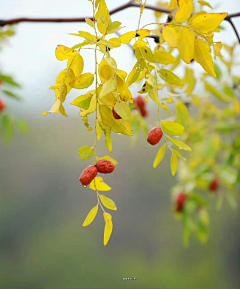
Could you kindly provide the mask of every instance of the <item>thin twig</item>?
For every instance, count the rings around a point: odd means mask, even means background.
[[[22,17],[24,18],[20,18],[5,20],[0,20],[0,27],[25,22],[35,22],[39,23],[42,22],[51,23],[49,22],[56,23],[60,23],[81,22],[85,22],[85,18],[90,18],[92,21],[92,17],[70,18],[28,18]],[[121,11],[127,9],[131,7],[140,7],[139,4],[134,1],[131,1],[114,9],[110,11],[110,15],[112,15]],[[224,20],[230,23],[238,39],[238,40],[240,44],[240,36],[236,28],[236,27],[232,21],[232,18],[240,17],[240,12],[236,12],[238,13],[229,14]],[[172,12],[167,9],[168,8],[150,5],[146,5],[145,8],[146,9],[152,10],[158,12],[169,14]],[[157,39],[157,36],[151,36],[151,38]]]

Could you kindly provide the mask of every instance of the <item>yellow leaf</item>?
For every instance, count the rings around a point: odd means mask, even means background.
[[[96,41],[97,39],[97,37],[96,36],[91,34],[88,32],[82,31],[78,31],[78,34],[72,33],[69,34],[71,35],[76,36],[84,38],[92,43],[94,43],[91,41]]]
[[[153,164],[153,168],[157,168],[157,167],[163,159],[165,155],[166,151],[166,144],[164,144],[159,150],[157,154]]]
[[[112,78],[110,79],[105,83],[103,85],[99,95],[100,98],[110,93],[115,90],[117,86],[117,82],[116,78]]]
[[[172,152],[171,161],[171,171],[173,176],[175,176],[177,170],[178,162],[177,156],[173,153]]]
[[[121,116],[122,119],[128,121],[130,121],[131,117],[130,109],[128,104],[123,102],[117,102],[114,107],[114,109],[119,116]]]
[[[109,11],[106,4],[104,0],[100,0],[100,3],[97,14],[96,13],[97,25],[99,32],[103,34],[104,35],[106,35],[108,27],[111,22],[110,15],[109,16]]]
[[[215,74],[213,60],[211,54],[211,50],[208,44],[204,43],[205,42],[201,39],[199,38],[196,38],[195,43],[195,51],[194,58],[205,70],[207,72],[211,75],[215,77],[216,77],[216,72]]]
[[[131,92],[128,87],[128,86],[125,82],[119,75],[118,73],[117,75],[117,91],[120,95],[120,99],[123,101],[127,102],[128,100],[131,103],[133,103],[133,100]]]
[[[195,17],[194,18],[191,22],[191,24],[192,28],[201,33],[207,33],[211,32],[217,28],[226,17],[227,17],[228,13],[204,13],[206,14],[201,14]]]
[[[109,42],[114,46],[112,47],[116,48],[121,46],[121,41],[117,38],[112,38],[110,40],[109,38]]]
[[[180,124],[175,122],[169,121],[163,121],[162,124],[163,129],[166,133],[176,136],[182,135],[184,132],[184,127]]]
[[[111,189],[112,188],[105,183],[103,181],[102,177],[95,177],[95,178],[90,184],[89,188],[93,190],[97,190],[96,189],[99,191],[110,191]]]
[[[178,41],[177,43],[179,52],[182,59],[185,63],[189,64],[194,57],[194,52],[195,36],[196,36],[194,32],[188,28],[182,27],[179,32],[178,35]]]
[[[147,46],[149,44],[147,42],[143,41],[140,39],[138,39],[132,47],[132,49],[134,49],[135,51],[135,49]]]
[[[179,86],[183,86],[184,85],[184,81],[182,80],[172,72],[168,70],[164,69],[160,69],[159,72],[161,78],[170,84]]]
[[[104,59],[103,59],[100,64],[99,67],[99,76],[102,82],[103,83],[107,82],[114,74],[115,70],[113,67],[108,64],[108,62]]]
[[[110,34],[114,33],[118,31],[124,27],[120,27],[120,26],[122,23],[118,21],[115,21],[109,24],[111,25],[108,26],[108,30],[107,33]]]
[[[109,106],[113,107],[117,101],[117,100],[113,93],[109,93],[111,94],[108,94],[101,98],[100,101],[104,104],[108,106]]]
[[[103,214],[105,222],[104,235],[104,240],[103,242],[105,247],[107,245],[112,233],[113,228],[112,217],[109,213],[104,212]]]
[[[154,53],[154,58],[156,62],[167,65],[168,64],[176,62],[176,58],[174,57],[169,53],[165,51],[157,50]]]
[[[115,119],[113,116],[112,110],[107,106],[105,105],[101,105],[100,104],[99,109],[103,124],[110,127],[112,131],[116,132],[117,133],[121,133],[127,135],[132,136],[132,130],[129,130],[122,125],[120,121],[120,120]]]
[[[91,209],[86,218],[82,226],[85,227],[91,224],[94,220],[97,214],[98,210],[98,205],[97,205]]]
[[[223,56],[221,55],[222,43],[220,42],[218,42],[213,45],[215,58],[217,57],[215,56]]]
[[[145,58],[147,61],[155,63],[154,62],[154,56],[150,48],[146,46],[147,47],[142,47],[138,49],[135,50],[135,54],[138,59],[141,58]]]
[[[168,44],[170,46],[175,48],[176,46],[177,48],[177,35],[176,31],[173,27],[167,26],[166,25],[163,29],[163,35],[164,39]]]
[[[100,160],[109,160],[113,162],[115,166],[116,164],[117,166],[118,162],[116,160],[109,156],[105,156],[103,157],[99,157],[98,156],[97,161]]]
[[[121,35],[119,39],[120,39],[121,43],[126,44],[128,44],[135,36],[136,38],[136,33],[135,31],[131,31],[126,33],[122,35]]]
[[[198,0],[198,3],[202,5],[203,6],[207,6],[212,9],[213,9],[211,5],[206,1],[202,0]]]
[[[79,76],[72,80],[69,84],[72,88],[81,89],[87,88],[93,83],[94,79],[94,75],[91,73],[87,73],[83,74]]]
[[[99,116],[96,124],[96,132],[98,140],[102,140],[101,139],[103,132],[103,131],[99,123]]]
[[[140,29],[142,30],[137,30],[137,32],[136,32],[139,36],[144,37],[146,37],[150,35],[150,30],[146,29]]]
[[[75,75],[75,77],[80,76],[81,72],[82,73],[84,66],[84,62],[82,56],[80,54],[76,54],[74,57],[69,59],[67,64],[67,68],[69,68],[71,65],[71,68],[73,71]]]
[[[179,0],[177,1],[179,8],[175,16],[175,21],[179,22],[183,22],[187,21],[190,17],[193,11],[193,4],[192,0]]]
[[[172,143],[180,149],[187,151],[191,151],[191,148],[187,145],[178,139],[176,138],[172,138],[169,136],[167,136]]]
[[[58,45],[55,51],[56,58],[61,61],[71,58],[78,52],[74,50],[71,51],[70,52],[68,47],[62,45]]]
[[[94,24],[92,20],[88,18],[85,18],[86,23],[92,27],[93,28],[94,28]]]
[[[117,211],[117,208],[115,202],[109,198],[104,195],[99,195],[100,197],[100,199],[103,205],[108,209],[112,210]]]

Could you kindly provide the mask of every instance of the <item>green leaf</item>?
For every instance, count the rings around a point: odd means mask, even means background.
[[[114,109],[119,116],[124,120],[129,121],[131,120],[131,116],[130,109],[128,104],[124,102],[117,102],[114,107]]]
[[[182,135],[184,132],[184,127],[180,124],[170,121],[163,121],[162,124],[163,129],[166,133],[176,136]]]
[[[90,158],[93,154],[93,147],[87,146],[83,146],[85,147],[81,147],[79,150],[79,154],[82,160],[84,160]]]
[[[177,156],[173,153],[172,152],[171,161],[171,171],[173,176],[175,176],[177,170],[178,162]]]
[[[21,100],[21,98],[13,93],[7,90],[3,90],[2,92],[7,95],[18,100]]]
[[[171,136],[167,136],[170,141],[176,146],[180,149],[187,151],[191,151],[191,148],[187,145],[178,139],[174,138],[169,137]]]
[[[99,195],[102,203],[105,207],[111,210],[117,211],[117,208],[115,202],[109,198],[103,195]]]
[[[184,84],[184,81],[182,80],[176,75],[172,72],[168,70],[164,69],[160,69],[159,71],[160,77],[168,83],[172,85],[181,86],[185,85]]]
[[[153,166],[154,168],[158,168],[157,167],[163,159],[165,155],[166,151],[166,144],[164,144],[159,150],[154,161]]]
[[[98,210],[98,205],[97,205],[91,209],[86,218],[82,226],[85,227],[91,224],[94,220],[97,214]]]
[[[0,74],[0,79],[4,82],[14,86],[20,87],[20,85],[14,81],[12,77],[10,76],[8,76]]]

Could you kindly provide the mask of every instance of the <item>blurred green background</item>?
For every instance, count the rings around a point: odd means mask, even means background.
[[[80,119],[76,117],[66,119],[58,115],[51,115],[36,121],[29,119],[30,131],[26,136],[15,134],[12,143],[8,146],[1,146],[0,224],[0,288],[42,288],[46,289],[69,288],[172,288],[176,289],[189,288],[193,289],[200,288],[239,288],[240,280],[239,272],[240,266],[240,246],[239,211],[232,211],[226,203],[221,212],[217,212],[213,207],[210,211],[211,219],[211,236],[207,245],[201,245],[193,238],[188,249],[183,247],[181,225],[173,218],[170,190],[175,180],[171,176],[168,155],[156,171],[151,166],[157,150],[149,146],[142,136],[138,140],[135,147],[129,147],[130,138],[114,135],[112,156],[121,162],[111,176],[104,176],[104,180],[112,187],[112,191],[105,193],[117,203],[118,211],[113,213],[114,231],[109,243],[105,248],[103,244],[103,234],[104,222],[100,210],[96,219],[89,227],[83,228],[82,224],[88,212],[96,203],[95,192],[82,187],[78,179],[82,170],[89,164],[89,160],[81,161],[77,151],[80,146],[87,145],[93,141],[93,133],[86,133]],[[102,156],[108,153],[102,143],[98,148]],[[136,281],[123,281],[123,277],[137,277]]]

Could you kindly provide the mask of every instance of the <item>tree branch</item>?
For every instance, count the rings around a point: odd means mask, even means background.
[[[25,18],[20,18],[5,20],[0,20],[0,27],[25,22],[34,22],[41,23],[39,22],[52,23],[60,23],[81,22],[85,22],[85,18],[88,18],[86,17],[76,18],[27,18],[23,17]],[[121,11],[127,9],[131,7],[140,7],[140,5],[134,1],[131,1],[118,7],[110,11],[110,15],[112,15]],[[236,13],[230,14],[223,20],[229,22],[233,29],[240,44],[240,36],[232,20],[232,18],[240,17],[240,12]],[[152,10],[156,12],[159,12],[169,14],[172,12],[167,9],[168,8],[150,5],[147,5],[146,4],[145,9]],[[156,36],[151,37],[155,39],[156,39]],[[92,17],[89,17],[92,21]]]

